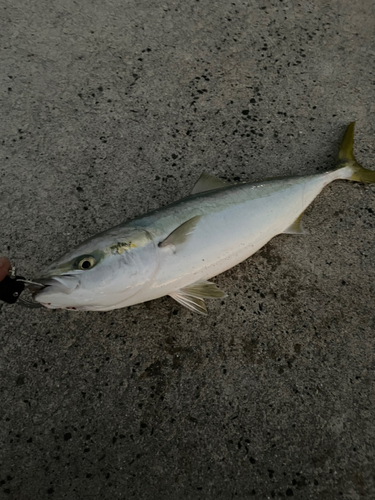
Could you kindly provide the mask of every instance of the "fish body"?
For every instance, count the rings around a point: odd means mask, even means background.
[[[157,248],[158,265],[155,274],[147,287],[131,299],[142,302],[170,294],[192,283],[209,279],[231,268],[251,256],[275,236],[286,231],[327,184],[345,172],[330,172],[306,177],[293,177],[231,186],[190,196],[164,208],[144,216],[132,222],[147,230],[155,242],[163,242],[175,228],[180,226],[186,221],[198,216],[199,218],[189,239],[178,247]]]
[[[224,297],[224,293],[208,280],[238,264],[252,255],[277,234],[301,232],[300,218],[304,211],[328,183],[338,179],[348,179],[369,182],[375,182],[375,173],[364,169],[356,162],[352,150],[354,123],[348,127],[340,150],[338,164],[335,170],[313,175],[271,179],[260,182],[231,185],[203,174],[190,196],[108,230],[89,239],[54,263],[44,275],[45,288],[35,294],[34,299],[47,307],[102,311],[125,307],[169,295],[188,308],[197,312],[206,313],[204,298]]]

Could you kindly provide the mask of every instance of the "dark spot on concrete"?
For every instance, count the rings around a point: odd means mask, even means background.
[[[257,254],[265,259],[266,259],[267,263],[270,264],[272,271],[274,271],[280,266],[282,262],[282,258],[277,254],[275,250],[270,243],[265,246]]]
[[[142,378],[145,377],[157,377],[161,375],[162,375],[162,370],[164,362],[157,360],[146,368],[144,372],[141,376]]]
[[[243,339],[242,341],[243,349],[245,354],[249,359],[252,363],[255,363],[257,358],[257,348],[259,343],[259,339]]]
[[[295,354],[300,354],[301,350],[301,345],[299,344],[295,344],[294,347],[294,351],[297,353]]]

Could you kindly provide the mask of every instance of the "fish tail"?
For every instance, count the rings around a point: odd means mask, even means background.
[[[375,172],[362,167],[357,161],[353,153],[354,131],[355,122],[351,122],[348,126],[346,130],[342,141],[340,147],[337,160],[337,165],[336,170],[340,170],[343,174],[339,178],[366,183],[375,183]]]

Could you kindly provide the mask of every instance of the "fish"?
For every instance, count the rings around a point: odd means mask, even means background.
[[[33,293],[34,300],[47,308],[90,311],[107,311],[146,302],[168,295],[190,310],[202,314],[207,314],[205,299],[226,297],[225,292],[219,289],[211,279],[250,257],[278,234],[302,234],[301,217],[306,209],[326,186],[336,180],[347,180],[369,183],[375,183],[375,172],[364,168],[356,160],[353,153],[354,121],[346,129],[335,166],[332,170],[311,175],[273,178],[257,182],[233,184],[203,173],[189,196],[114,227],[91,237],[50,265],[37,281],[42,286]]]

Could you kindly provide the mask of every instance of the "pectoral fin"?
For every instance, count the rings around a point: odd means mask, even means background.
[[[196,194],[207,191],[218,189],[230,185],[228,182],[224,181],[213,176],[211,176],[203,172],[200,177],[196,183],[191,193],[192,194]]]
[[[159,247],[166,247],[171,245],[176,246],[185,242],[192,233],[200,218],[200,216],[195,216],[184,223],[178,227],[171,233],[169,235],[166,239],[159,243]]]
[[[199,281],[181,289],[177,290],[169,295],[178,302],[194,312],[197,312],[201,314],[208,314],[204,300],[206,298],[221,298],[227,295],[217,287],[214,283],[206,281]]]
[[[303,228],[301,218],[302,220],[302,217],[303,213],[282,233],[289,234],[306,234],[306,232]]]

